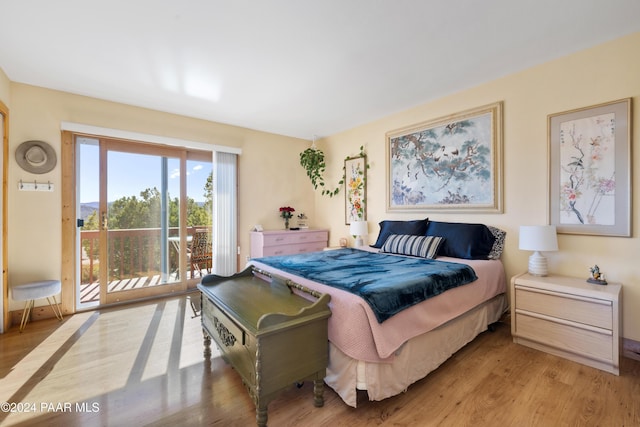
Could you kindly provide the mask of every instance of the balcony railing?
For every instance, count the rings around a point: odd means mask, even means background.
[[[162,284],[179,281],[179,271],[178,246],[166,241],[166,246],[168,253],[168,277],[166,281],[161,281],[161,232],[160,228],[108,230],[108,292]],[[99,231],[95,230],[81,231],[81,249],[80,254],[81,276],[81,303],[99,300],[99,271],[100,267],[99,256]],[[206,228],[203,226],[193,227],[187,227],[187,233],[190,237],[197,228]],[[169,237],[178,236],[178,228],[169,228]]]

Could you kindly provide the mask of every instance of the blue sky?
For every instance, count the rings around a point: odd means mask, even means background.
[[[156,156],[116,152],[110,152],[108,160],[108,186],[109,202],[125,196],[138,196],[143,189],[156,187],[160,190],[161,182],[161,164],[160,157]],[[82,144],[80,152],[80,177],[79,181],[80,193],[80,203],[96,202],[99,198],[99,146]],[[211,162],[187,161],[187,195],[198,202],[204,202],[204,188],[207,178],[211,171]],[[179,159],[169,158],[168,163],[168,170],[169,174],[168,185],[169,195],[173,198],[179,196]]]

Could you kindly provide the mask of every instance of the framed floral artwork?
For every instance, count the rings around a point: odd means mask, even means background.
[[[555,225],[558,233],[631,237],[631,183],[630,168],[631,126],[631,99],[627,98],[584,108],[548,115],[550,187],[550,224]]]
[[[388,211],[490,212],[502,213],[502,101],[390,132],[386,136],[387,184],[386,194]]]
[[[344,179],[345,185],[345,222],[348,226],[353,221],[362,220],[366,220],[366,156],[359,156],[357,157],[349,157],[345,159],[344,168],[345,175]]]

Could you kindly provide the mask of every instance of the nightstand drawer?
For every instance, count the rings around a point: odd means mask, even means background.
[[[611,361],[613,358],[613,339],[611,333],[606,331],[596,331],[560,323],[551,320],[533,317],[522,313],[516,313],[517,336],[580,355],[604,361]]]
[[[516,305],[518,309],[529,311],[602,328],[611,330],[613,323],[612,312],[612,302],[609,300],[599,300],[592,298],[586,298],[574,295],[553,292],[527,287],[516,285],[515,290]]]

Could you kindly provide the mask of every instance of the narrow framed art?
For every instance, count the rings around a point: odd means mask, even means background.
[[[345,182],[345,224],[350,225],[352,221],[366,220],[366,155],[363,156],[351,157],[346,158],[344,164]]]
[[[628,98],[555,114],[548,115],[548,128],[550,187],[550,223],[556,226],[558,233],[631,237],[631,99]]]
[[[408,211],[479,212],[502,213],[502,101],[390,132],[386,134],[387,211]]]

